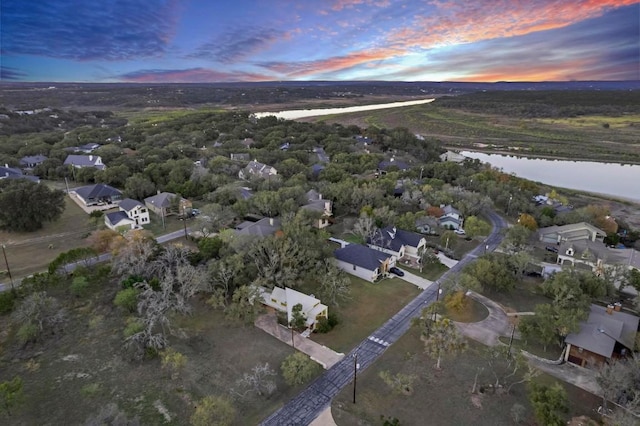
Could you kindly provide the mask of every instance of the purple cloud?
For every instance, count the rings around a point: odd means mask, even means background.
[[[179,83],[227,82],[250,81],[261,81],[270,80],[269,77],[259,74],[240,72],[225,72],[212,70],[204,68],[192,68],[188,69],[158,69],[140,70],[116,76],[114,77],[122,81],[144,83],[166,83],[168,82]]]
[[[253,53],[267,47],[271,44],[279,39],[286,37],[286,32],[271,28],[250,28],[238,28],[225,33],[208,43],[204,44],[197,48],[195,53],[188,55],[189,58],[207,59],[223,63],[231,63],[248,56]]]
[[[13,80],[22,80],[27,77],[27,74],[15,68],[6,66],[0,66],[0,81]]]
[[[95,59],[118,60],[161,55],[165,50],[172,35],[177,17],[177,0],[105,0],[100,2],[64,0],[43,0],[35,1],[13,0],[4,0],[2,6],[2,25],[1,30],[3,55],[32,55],[75,60],[90,60]]]

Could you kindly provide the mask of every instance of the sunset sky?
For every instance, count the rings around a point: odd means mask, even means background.
[[[0,29],[1,81],[154,82],[213,82],[293,80],[479,81],[640,80],[640,2],[636,0],[595,0],[573,1],[549,0],[166,0],[2,0]]]

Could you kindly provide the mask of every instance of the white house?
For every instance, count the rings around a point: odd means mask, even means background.
[[[150,223],[149,211],[145,205],[138,201],[128,198],[122,200],[119,204],[119,209],[127,214],[128,218],[134,221],[137,226],[145,225]]]
[[[554,243],[569,242],[581,240],[599,241],[602,242],[606,236],[606,232],[586,222],[579,222],[581,223],[570,224],[559,226],[556,225],[538,229],[539,240],[546,243]]]
[[[344,247],[334,251],[335,263],[337,267],[352,275],[359,277],[370,282],[374,282],[388,275],[390,268],[395,266],[397,258],[393,255],[358,244],[349,244]]]
[[[105,224],[108,228],[118,232],[130,230],[136,228],[136,224],[134,220],[129,218],[125,212],[120,210],[116,212],[106,213],[104,217]]]
[[[301,311],[305,318],[305,324],[307,329],[315,330],[317,323],[322,317],[328,318],[328,307],[312,295],[308,295],[289,288],[274,287],[271,291],[265,288],[261,287],[259,289],[261,293],[264,304],[277,310],[287,313],[287,322],[291,323],[293,319],[293,307],[299,304],[303,307]]]
[[[463,224],[463,218],[460,212],[456,209],[450,205],[441,206],[443,210],[444,214],[438,218],[438,222],[439,226],[444,228],[451,229],[458,229],[462,228]]]
[[[368,238],[368,246],[373,249],[383,251],[383,252],[394,256],[398,259],[402,259],[404,256],[419,260],[421,251],[426,247],[426,239],[420,234],[399,229],[395,227],[387,227],[382,229],[378,229],[372,237]]]

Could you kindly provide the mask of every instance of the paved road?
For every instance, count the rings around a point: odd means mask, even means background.
[[[418,316],[423,308],[435,301],[438,283],[443,282],[450,275],[458,272],[485,252],[485,245],[488,251],[494,251],[503,239],[502,231],[507,225],[506,221],[494,212],[488,212],[488,216],[493,226],[493,230],[490,236],[479,246],[468,254],[441,277],[378,329],[341,360],[310,384],[307,388],[262,422],[264,426],[303,425],[309,425],[331,402],[338,393],[352,381],[356,362],[360,365],[358,371],[362,371],[371,365],[390,345],[394,343],[408,331],[411,323],[411,319]]]
[[[87,264],[91,265],[108,261],[112,257],[111,253],[100,254],[97,258],[89,259],[86,261],[81,261],[65,265],[64,267],[68,272],[72,271],[81,265],[86,266]],[[176,239],[185,237],[185,229],[172,232],[167,234],[161,235],[156,238],[156,241],[161,244]],[[0,283],[0,293],[11,289],[11,285],[9,281],[6,283]],[[17,287],[21,284],[21,279],[13,279],[14,286]],[[187,228],[187,234],[190,233],[190,228]]]

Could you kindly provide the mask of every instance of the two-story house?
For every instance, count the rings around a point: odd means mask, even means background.
[[[426,239],[421,235],[417,233],[403,230],[391,226],[382,229],[378,229],[367,241],[368,246],[373,249],[382,251],[386,253],[395,256],[398,260],[407,257],[415,260],[419,260],[421,252],[426,246]]]
[[[310,212],[313,212],[319,216],[314,219],[313,226],[317,228],[322,229],[329,226],[332,215],[332,201],[330,200],[323,199],[320,193],[312,189],[306,193],[307,203],[300,208]]]
[[[249,162],[245,168],[239,171],[239,178],[242,179],[247,180],[252,177],[256,177],[266,179],[271,177],[277,175],[277,170],[271,166],[253,160]]]
[[[463,217],[459,210],[450,205],[442,206],[441,207],[443,210],[443,215],[438,218],[438,223],[440,227],[447,229],[452,229],[457,230],[462,228],[463,224]]]

